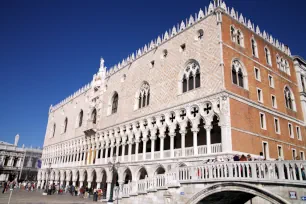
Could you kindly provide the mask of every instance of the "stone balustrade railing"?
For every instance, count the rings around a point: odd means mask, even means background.
[[[246,182],[269,183],[289,184],[300,185],[306,185],[306,161],[257,161],[243,162],[237,161],[239,162],[219,162],[197,166],[189,166],[177,168],[175,172],[169,172],[165,174],[155,175],[151,178],[146,177],[146,178],[123,185],[122,192],[122,197],[128,197],[132,195],[144,194],[150,192],[173,187],[178,187],[182,185],[190,183],[209,182],[235,181]],[[136,184],[137,186],[136,192],[132,192],[132,186]]]
[[[105,160],[105,158],[100,158],[96,160],[94,164],[85,164],[85,160],[80,161],[76,161],[61,163],[56,163],[51,165],[52,168],[72,167],[76,166],[104,164],[107,164],[110,159],[110,157]],[[211,144],[211,153],[221,153],[222,151],[222,145],[221,143],[217,143],[215,144]],[[190,157],[195,156],[194,153],[194,148],[192,147],[188,147],[184,149],[185,151],[185,155],[184,157]],[[206,145],[200,145],[202,146],[198,146],[198,155],[206,155],[208,154]],[[131,157],[131,161],[138,161],[144,161],[143,153],[138,153],[137,158],[137,160],[136,159],[136,154],[132,154]],[[183,157],[182,150],[183,149],[174,149],[174,158]],[[118,156],[117,160],[121,162],[121,163],[128,162],[129,156],[127,155],[123,155],[125,156]],[[171,158],[171,150],[164,150],[163,153],[163,159],[167,159]],[[155,151],[154,154],[154,160],[161,159],[161,152],[159,151]],[[145,155],[145,160],[147,161],[152,160],[151,156],[151,152],[146,152]],[[47,167],[43,164],[43,168]]]

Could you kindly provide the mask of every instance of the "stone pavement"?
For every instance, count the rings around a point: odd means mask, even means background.
[[[92,197],[89,199],[84,199],[77,196],[71,196],[70,194],[56,195],[58,194],[44,196],[42,195],[42,191],[38,191],[30,192],[23,190],[14,190],[11,199],[10,204],[54,204],[52,203],[59,204],[81,204],[98,203],[92,201]],[[1,192],[0,193],[0,204],[7,204],[9,199],[10,191],[6,192],[2,195],[2,188],[0,188]]]

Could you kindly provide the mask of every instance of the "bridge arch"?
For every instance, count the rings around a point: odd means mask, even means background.
[[[251,184],[249,184],[238,182],[223,182],[221,183],[217,183],[210,185],[204,189],[192,196],[187,203],[188,204],[214,203],[223,202],[219,199],[227,199],[227,203],[231,204],[238,203],[244,203],[253,198],[257,196],[262,198],[272,203],[283,204],[289,204],[289,202],[279,196],[264,189]]]

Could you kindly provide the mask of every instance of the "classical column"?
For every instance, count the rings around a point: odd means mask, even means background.
[[[174,156],[174,141],[175,133],[176,132],[172,133],[169,134],[170,138],[170,157],[173,158]]]
[[[92,181],[87,181],[88,187],[90,190],[91,186]]]
[[[110,157],[113,157],[114,149],[114,145],[112,140],[111,144],[111,148]]]
[[[107,183],[107,187],[106,198],[108,201],[110,197],[111,187],[111,181],[110,181],[108,182]]]
[[[206,130],[206,140],[207,146],[206,144],[207,148],[207,154],[211,154],[211,137],[210,132],[211,134],[212,125],[205,125],[204,127]]]
[[[197,136],[199,129],[200,128],[192,128],[193,136],[193,143],[194,155],[198,155],[198,149],[197,140]]]
[[[151,142],[151,160],[154,160],[155,151],[155,147],[156,133],[157,132],[156,128],[152,128],[151,130],[150,128],[151,138],[150,136]]]
[[[116,161],[120,160],[119,159],[119,150],[120,144],[117,143],[116,146]]]
[[[160,132],[160,136],[159,134],[160,140],[160,159],[163,159],[164,155],[164,139],[165,137],[164,132]]]
[[[181,136],[181,153],[182,157],[185,157],[185,139],[186,131],[185,130],[181,130],[180,132]]]
[[[125,148],[126,142],[124,141],[122,141],[122,153],[121,162],[124,162],[125,152]]]
[[[139,141],[140,143],[139,138],[136,138],[135,143],[136,143],[135,154],[135,161],[138,161],[138,157],[139,147]]]
[[[146,160],[146,146],[148,139],[146,138],[144,138],[142,139],[143,143],[143,160]]]
[[[107,164],[108,152],[108,148],[109,148],[108,144],[106,144],[105,151],[105,164]]]
[[[132,146],[132,143],[133,145],[132,141],[129,141],[128,144],[129,144],[128,151],[128,161],[131,162]]]

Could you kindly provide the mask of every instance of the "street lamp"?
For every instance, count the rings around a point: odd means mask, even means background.
[[[108,201],[112,203],[113,201],[113,192],[115,183],[115,179],[114,177],[116,172],[120,165],[120,162],[118,161],[116,161],[117,155],[114,154],[114,155],[110,160],[108,163],[110,171],[112,172],[112,180],[110,192],[110,197]]]
[[[44,193],[48,193],[48,185],[50,174],[52,170],[51,166],[51,162],[49,162],[47,170],[48,176],[47,177],[47,181],[46,181]]]

